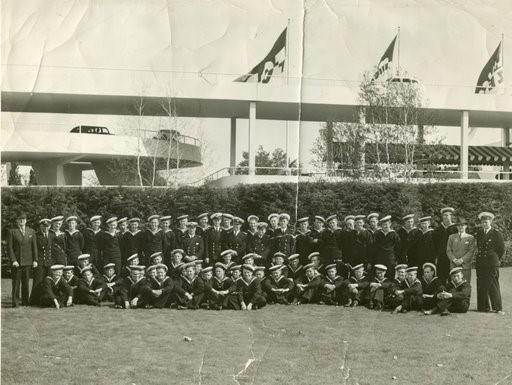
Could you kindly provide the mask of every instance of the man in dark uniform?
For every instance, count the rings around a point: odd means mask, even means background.
[[[188,222],[187,226],[188,228],[188,233],[183,236],[182,243],[185,254],[191,262],[194,259],[203,259],[204,255],[204,247],[203,238],[196,234],[197,224],[196,222]]]
[[[92,271],[90,267],[87,267],[82,270],[82,278],[78,281],[78,285],[77,289],[75,293],[76,297],[76,303],[77,303],[95,306],[100,306],[101,301],[105,295],[107,288],[107,286],[103,280],[94,277]]]
[[[226,231],[231,231],[233,227],[232,228],[233,217],[234,219],[233,215],[227,213],[223,213],[222,216],[222,228]]]
[[[297,220],[297,229],[295,233],[295,253],[299,254],[301,264],[308,264],[308,256],[312,251],[313,240],[310,236],[309,223],[309,217],[304,217]]]
[[[257,227],[259,222],[259,218],[255,215],[249,215],[247,219],[248,225],[247,233],[248,235],[248,242],[249,244],[252,238],[252,237],[256,235],[257,233]]]
[[[228,303],[229,295],[231,292],[235,291],[232,280],[226,276],[226,266],[220,262],[215,263],[214,276],[212,280],[212,288],[211,292],[213,296],[213,303],[211,308],[215,310],[221,310],[227,307]]]
[[[196,230],[196,234],[204,238],[205,238],[206,231],[209,229],[208,219],[209,215],[208,213],[203,213],[197,216],[197,221],[198,225]]]
[[[436,275],[436,266],[432,263],[427,262],[422,265],[423,275],[419,279],[422,285],[422,309],[431,309],[436,305],[437,301],[436,295],[438,294],[440,288],[443,286],[440,279]]]
[[[304,266],[305,276],[302,282],[296,282],[296,297],[293,302],[293,303],[297,305],[305,303],[320,303],[321,297],[324,281],[322,275],[317,272],[313,263]]]
[[[183,248],[183,243],[182,245],[183,238],[188,232],[187,223],[188,225],[188,215],[181,215],[176,218],[178,222],[178,227],[177,225],[175,233],[176,239],[176,247],[179,248]]]
[[[375,267],[375,273],[374,277],[370,281],[368,291],[368,300],[369,298],[368,307],[370,309],[374,309],[380,311],[388,305],[387,300],[389,297],[394,286],[392,281],[389,278],[385,277],[387,269],[387,267],[383,265],[377,264]]]
[[[318,252],[320,251],[320,247],[319,240],[321,232],[324,230],[325,219],[323,217],[319,216],[315,216],[314,218],[313,227],[310,232],[309,236],[311,239],[311,252]]]
[[[176,236],[174,232],[171,228],[171,221],[172,217],[170,216],[162,216],[160,219],[160,223],[161,227],[164,237],[164,247],[162,255],[163,255],[163,260],[167,265],[170,260],[170,252],[176,248]]]
[[[284,213],[279,215],[279,228],[273,232],[273,249],[273,253],[280,252],[284,254],[286,259],[290,255],[295,253],[295,238],[292,230],[288,226],[290,215]]]
[[[397,230],[397,232],[400,238],[400,251],[397,260],[398,264],[406,263],[411,264],[418,260],[417,251],[418,253],[418,241],[421,235],[421,231],[415,227],[414,222],[415,214],[408,214],[402,218],[403,222],[403,226]]]
[[[273,213],[268,216],[269,226],[267,230],[267,234],[272,240],[274,237],[274,232],[278,230],[279,228],[278,223],[279,225],[279,214],[275,213]]]
[[[38,251],[35,231],[26,225],[26,213],[19,213],[16,217],[16,227],[8,230],[7,237],[7,245],[9,260],[12,267],[11,276],[12,274],[12,306],[16,308],[19,304],[20,290],[21,285],[21,306],[29,306],[29,289],[30,269],[38,267]]]
[[[377,213],[372,213],[367,216],[368,226],[368,231],[373,234],[380,229],[379,224],[380,223],[379,218],[379,214]]]
[[[369,287],[370,283],[365,273],[363,264],[359,264],[352,268],[352,274],[349,278],[345,286],[346,293],[342,296],[346,301],[343,306],[357,307],[358,305],[363,304],[366,299],[366,289]]]
[[[478,215],[481,224],[481,228],[477,230],[476,236],[477,242],[476,272],[477,276],[477,311],[486,312],[492,310],[498,314],[503,315],[501,295],[499,281],[499,271],[500,261],[506,251],[502,234],[491,226],[494,218],[494,214],[487,212],[483,212]]]
[[[342,262],[343,258],[342,251],[342,230],[338,226],[338,220],[336,215],[330,215],[326,220],[328,226],[320,235],[320,251],[321,261],[324,266],[334,263],[338,263]]]
[[[441,313],[441,316],[445,316],[450,314],[450,312],[465,313],[469,310],[471,291],[471,285],[464,278],[462,271],[462,267],[455,267],[450,272],[451,282],[446,287],[441,286],[437,295],[438,302],[436,306],[430,310],[424,311],[424,315],[428,315],[437,313]]]
[[[355,218],[355,228],[349,233],[348,238],[350,255],[344,260],[352,266],[358,265],[362,263],[368,270],[370,263],[370,254],[373,238],[370,232],[364,228],[364,222],[366,217],[363,215],[357,215]]]
[[[435,263],[436,257],[436,252],[434,243],[433,238],[433,231],[431,227],[430,228],[431,219],[430,215],[419,219],[420,225],[420,231],[421,233],[417,242],[417,251],[415,255],[417,259],[415,260],[410,260],[409,265],[418,266],[418,273],[420,277],[423,275],[422,268],[423,264],[428,263]]]
[[[36,239],[38,255],[38,263],[37,267],[33,269],[33,283],[32,292],[45,277],[51,275],[51,267],[54,263],[51,251],[52,250],[51,243],[51,234],[49,231],[51,220],[46,218],[40,220],[40,229],[36,233]]]
[[[352,259],[352,255],[350,237],[351,234],[355,228],[355,215],[347,215],[344,219],[344,227],[342,230],[341,237],[342,253],[345,261],[348,261]]]
[[[325,267],[326,274],[324,277],[324,281],[322,293],[322,302],[328,305],[338,305],[342,304],[343,289],[346,284],[342,277],[337,274],[336,264],[332,264]]]
[[[254,272],[255,268],[251,265],[244,265],[242,267],[242,277],[236,283],[236,288],[237,296],[230,296],[229,305],[232,309],[239,310],[256,310],[265,306],[266,305],[266,301],[262,291],[260,280],[254,276]]]
[[[397,262],[396,258],[400,251],[400,239],[398,235],[391,227],[391,216],[387,215],[380,220],[382,228],[374,232],[374,246],[373,250],[375,254],[373,256],[373,261],[371,261],[371,265],[381,264],[387,267],[387,277],[391,279]]]
[[[262,264],[268,266],[270,265],[271,247],[271,242],[270,238],[266,234],[266,230],[268,225],[264,222],[259,222],[257,225],[257,233],[250,239],[248,247],[248,252],[255,253],[261,256],[261,259],[258,259],[257,263]]]
[[[117,217],[111,217],[106,222],[108,227],[106,231],[100,232],[97,236],[98,258],[100,262],[100,267],[108,263],[114,263],[115,265],[116,274],[121,275],[121,269],[122,260],[121,249],[121,244],[120,235],[117,231]]]
[[[90,227],[85,229],[83,232],[84,240],[84,253],[91,255],[91,262],[95,264],[95,263],[99,262],[97,260],[98,251],[97,246],[97,238],[98,234],[102,231],[100,227],[101,225],[101,216],[95,215],[90,218]]]
[[[188,308],[193,310],[198,309],[203,300],[204,294],[204,282],[196,273],[196,266],[194,262],[189,262],[183,266],[183,273],[175,283],[175,295],[178,305],[178,309],[182,310]]]
[[[128,223],[129,229],[122,236],[121,241],[122,263],[123,267],[127,264],[127,258],[134,254],[142,255],[143,245],[143,232],[139,228],[140,222],[140,218],[129,218]]]
[[[54,307],[58,309],[64,306],[68,307],[72,306],[73,302],[72,290],[68,283],[62,277],[64,265],[53,265],[51,268],[51,276],[46,276],[39,285],[34,294],[33,305],[47,307]]]
[[[289,305],[288,298],[290,291],[294,288],[294,283],[290,280],[283,276],[282,271],[283,266],[276,266],[269,267],[270,276],[266,279],[264,281],[262,289],[266,294],[267,301],[271,304],[275,303]]]
[[[145,306],[144,298],[146,291],[146,279],[144,276],[144,272],[145,266],[131,266],[130,271],[130,276],[122,279],[119,284],[118,289],[115,293],[115,307],[118,309],[127,309],[141,307]]]
[[[432,236],[434,243],[436,255],[436,259],[437,273],[443,284],[446,284],[449,278],[450,264],[450,259],[448,258],[446,250],[449,236],[457,233],[457,229],[452,221],[452,217],[455,210],[450,207],[445,207],[440,210],[442,217],[442,223],[434,229]]]
[[[304,276],[304,271],[303,266],[300,262],[300,259],[299,254],[292,254],[292,255],[288,257],[288,263],[287,267],[288,273],[288,279],[290,279],[294,282],[296,282],[300,280],[302,283]]]
[[[212,221],[213,226],[210,227],[206,230],[204,239],[205,251],[205,259],[209,263],[213,265],[217,262],[221,261],[222,244],[224,235],[224,231],[221,226],[222,213],[213,213],[210,218]]]
[[[408,267],[406,270],[406,277],[401,286],[398,290],[395,290],[395,294],[400,301],[401,299],[401,304],[394,309],[392,313],[394,314],[401,313],[405,313],[411,310],[417,310],[421,309],[422,303],[422,287],[421,283],[417,278],[417,267]]]
[[[121,236],[122,237],[128,230],[128,219],[127,217],[123,217],[117,220],[117,230]],[[68,217],[67,222],[69,219]]]
[[[150,262],[149,257],[156,252],[163,252],[165,248],[165,234],[159,226],[159,215],[151,215],[148,219],[148,225],[142,236],[142,248],[143,250],[141,263],[144,265],[148,265]]]
[[[229,231],[225,234],[224,241],[223,250],[231,249],[236,251],[239,258],[243,256],[247,253],[248,243],[248,237],[245,232],[241,231],[241,227],[244,222],[241,218],[237,217],[233,217],[233,229]]]
[[[157,264],[155,269],[156,271],[156,276],[148,279],[147,278],[146,301],[150,306],[157,308],[165,308],[170,306],[171,296],[174,290],[174,282],[167,274],[168,269],[166,265],[162,264]]]

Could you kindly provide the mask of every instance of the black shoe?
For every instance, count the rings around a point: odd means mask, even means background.
[[[374,309],[375,306],[374,305],[373,301],[370,301],[368,305],[368,309]]]
[[[441,312],[441,316],[446,316],[450,315],[450,312],[446,309]]]

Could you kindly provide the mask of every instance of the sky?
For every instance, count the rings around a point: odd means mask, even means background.
[[[288,76],[321,79],[343,79],[356,87],[364,72],[374,67],[400,27],[400,65],[425,85],[473,87],[482,68],[502,38],[512,36],[512,2],[505,0],[353,0],[309,0],[269,0],[253,1],[231,0],[111,0],[107,1],[3,0],[2,5],[2,83],[14,81],[12,69],[27,65],[37,68],[39,77],[34,80],[34,87],[47,76],[60,76],[44,69],[61,67],[62,77],[72,68],[87,68],[92,78],[100,82],[97,68],[137,71],[182,71],[221,74],[229,82],[232,75],[246,73],[265,56],[282,30],[289,26],[288,50]],[[230,122],[226,119],[180,119],[182,133],[198,137],[206,143],[205,166],[198,170],[198,178],[229,164],[229,138]],[[2,127],[6,121],[16,122],[16,129],[33,129],[35,123],[41,129],[68,131],[77,124],[95,124],[107,126],[118,135],[128,132],[134,121],[122,116],[112,116],[40,114],[2,114]],[[304,123],[288,122],[290,155],[293,159],[298,152],[302,164],[311,165],[312,155],[310,151],[321,123]],[[286,147],[286,122],[257,121],[258,143],[268,150]],[[500,139],[500,130],[482,129],[472,131],[471,143],[493,143]],[[241,119],[238,123],[237,156],[239,161],[247,147],[247,122]],[[458,128],[440,128],[439,133],[447,144],[459,144]],[[505,81],[512,77],[512,49],[508,49],[505,39],[504,62]],[[157,118],[147,118],[147,125],[153,128],[165,124]]]

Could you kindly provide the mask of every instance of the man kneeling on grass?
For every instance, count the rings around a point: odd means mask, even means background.
[[[441,291],[435,296],[439,301],[433,309],[425,311],[424,314],[428,315],[437,313],[441,313],[441,316],[445,316],[450,314],[450,311],[458,313],[466,313],[468,310],[470,302],[471,290],[471,285],[464,278],[462,267],[455,267],[450,272],[451,282],[446,287],[442,286],[440,288]]]
[[[262,294],[261,284],[259,279],[253,276],[254,272],[254,267],[250,265],[244,264],[242,267],[242,277],[236,283],[236,291],[239,295],[230,297],[230,307],[236,310],[255,310],[264,307],[266,304],[265,298]]]
[[[417,310],[421,309],[422,303],[422,287],[421,283],[417,278],[417,267],[408,267],[406,270],[406,278],[402,283],[399,289],[395,291],[396,299],[401,300],[401,304],[394,309],[392,313],[395,314],[400,313],[405,313],[411,310]]]
[[[68,307],[72,305],[73,301],[72,292],[72,288],[62,276],[64,267],[63,265],[53,265],[51,268],[51,276],[46,276],[35,291],[35,295],[33,299],[33,304],[45,307],[54,307],[58,309],[64,306]]]
[[[118,289],[115,293],[115,308],[122,309],[122,308],[127,309],[140,307],[144,307],[144,297],[146,286],[146,279],[144,276],[144,272],[145,266],[130,266],[130,276],[123,279],[120,283]]]

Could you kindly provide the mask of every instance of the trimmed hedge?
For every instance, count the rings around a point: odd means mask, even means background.
[[[291,214],[293,220],[305,216],[338,214],[342,217],[348,214],[367,214],[374,211],[384,214],[391,214],[398,226],[401,217],[407,214],[432,215],[435,223],[441,220],[439,209],[445,206],[456,207],[456,215],[465,217],[470,223],[470,231],[475,229],[478,213],[485,210],[496,214],[495,224],[503,233],[509,244],[512,240],[512,183],[453,183],[417,184],[348,182],[336,183],[319,182],[319,183],[243,185],[229,188],[195,187],[183,187],[176,189],[159,189],[125,187],[111,188],[80,188],[50,187],[2,188],[2,229],[12,224],[16,210],[22,209],[27,213],[29,226],[36,227],[38,220],[44,217],[77,215],[85,223],[90,216],[97,214],[107,217],[112,215],[145,218],[154,213],[176,216],[186,213],[193,216],[205,212],[229,212],[245,218],[250,214],[254,214],[265,220],[269,213],[286,212]],[[506,264],[512,264],[512,249],[508,246]]]

